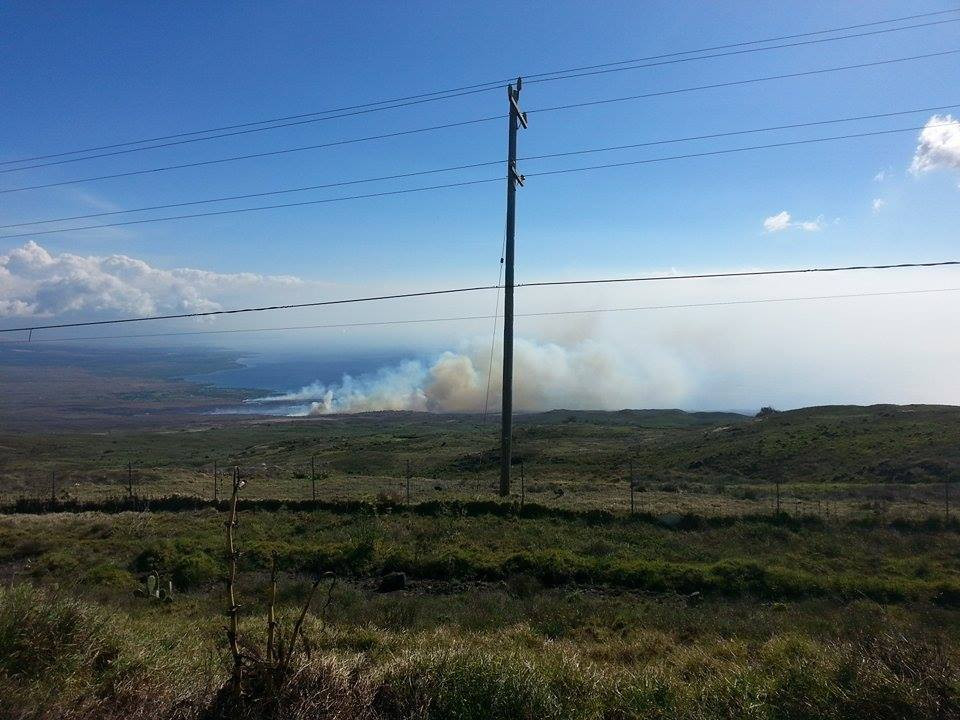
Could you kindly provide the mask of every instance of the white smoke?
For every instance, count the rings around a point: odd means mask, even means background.
[[[629,359],[613,346],[593,340],[582,340],[569,347],[519,338],[515,341],[514,386],[514,408],[521,412],[565,408],[577,409],[618,408],[639,403],[646,405],[676,404],[686,399],[691,384],[679,362],[659,354]],[[491,367],[489,345],[475,340],[458,352],[445,352],[430,363],[410,360],[362,377],[344,376],[341,382],[332,384],[314,383],[295,392],[251,401],[257,403],[310,403],[309,414],[353,413],[383,410],[472,413],[483,411],[485,405],[495,409],[500,403],[502,368],[499,348],[495,348]],[[488,374],[490,379],[489,397],[487,391]]]

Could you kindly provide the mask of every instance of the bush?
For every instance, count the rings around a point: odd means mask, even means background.
[[[171,574],[175,589],[186,590],[209,584],[219,579],[220,571],[216,562],[203,552],[197,552],[187,555],[177,557],[171,570]]]
[[[129,572],[111,563],[102,563],[90,568],[85,575],[85,579],[88,584],[121,591],[133,590],[137,583],[136,578]]]
[[[132,564],[134,570],[141,573],[155,572],[172,577],[175,590],[188,590],[213,582],[221,576],[222,572],[216,561],[206,552],[198,550],[186,550],[183,546],[165,540],[151,544],[137,555]]]

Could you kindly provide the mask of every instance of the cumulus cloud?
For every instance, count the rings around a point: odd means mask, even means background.
[[[769,233],[783,231],[790,227],[791,223],[791,215],[787,211],[783,211],[778,214],[766,218],[763,223],[765,231]]]
[[[878,213],[886,205],[886,201],[881,198],[875,198],[872,202],[872,209],[874,213]]]
[[[914,174],[920,174],[937,169],[960,169],[960,121],[948,114],[943,116],[937,115],[932,116],[920,133],[917,146],[909,170]]]
[[[781,232],[790,229],[799,229],[808,232],[815,232],[821,230],[823,226],[822,218],[810,221],[794,221],[790,213],[785,210],[775,215],[766,218],[763,223],[764,230],[768,233],[772,233]]]
[[[225,274],[187,268],[162,269],[126,255],[85,256],[68,253],[53,254],[32,240],[24,245],[0,256],[0,315],[47,317],[71,314],[95,315],[103,311],[137,314],[152,314],[164,312],[200,312],[221,309],[217,297],[222,296],[225,287],[290,286],[301,282],[294,277],[266,276],[249,273]]]

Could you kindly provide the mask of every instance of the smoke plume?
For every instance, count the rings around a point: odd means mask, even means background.
[[[518,338],[515,344],[515,372],[514,407],[519,411],[538,411],[561,407],[575,409],[621,407],[640,398],[648,405],[671,404],[683,399],[687,393],[688,382],[679,364],[664,357],[647,357],[643,362],[627,359],[614,347],[592,340],[583,340],[568,347]],[[500,348],[495,348],[491,367],[489,346],[477,341],[457,352],[445,352],[431,362],[412,360],[359,377],[344,376],[340,382],[332,384],[315,383],[288,394],[254,399],[258,403],[309,403],[309,414],[353,413],[382,410],[406,410],[436,412],[482,412],[487,404],[492,410],[499,405],[501,389]],[[488,373],[490,378],[489,403],[487,391]]]

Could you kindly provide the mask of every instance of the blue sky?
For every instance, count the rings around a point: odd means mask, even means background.
[[[0,126],[6,158],[296,113],[532,72],[850,24],[946,7],[908,3],[505,3],[461,4],[334,3],[150,4],[91,3],[5,6],[2,20],[7,33],[0,71],[6,98]],[[629,264],[666,267],[862,258],[934,257],[951,248],[958,215],[954,183],[942,176],[916,181],[902,177],[916,138],[908,134],[537,180],[521,192],[519,268],[524,275]],[[502,227],[503,187],[493,185],[388,199],[161,224],[93,237],[48,236],[37,240],[50,249],[129,252],[154,263],[325,277],[330,274],[405,275],[410,272],[486,276],[495,264]],[[960,57],[945,58],[543,115],[519,139],[523,155],[960,102],[955,85]],[[497,159],[504,154],[504,123],[498,123],[270,159],[25,193],[3,197],[3,216],[14,220],[71,215],[97,203],[128,207]],[[960,23],[899,33],[526,87],[521,103],[528,108],[930,52],[960,46]],[[4,187],[299,145],[494,114],[504,108],[504,93],[497,91],[451,101],[103,160],[7,174]],[[816,237],[763,237],[761,220],[785,209],[800,218],[842,218],[840,226]],[[755,143],[748,137],[602,155],[607,162]],[[855,125],[865,130],[923,124],[920,115]],[[524,170],[592,164],[593,157],[524,164]],[[769,134],[778,139],[834,134],[831,127]],[[873,217],[871,200],[890,192],[885,218]],[[366,186],[374,189],[433,184],[434,178]],[[443,175],[451,180],[497,175],[488,169]],[[872,176],[892,167],[891,188],[878,188]],[[299,194],[304,199],[344,194],[334,190]]]
[[[948,8],[947,4],[894,2],[314,3],[88,3],[6,4],[0,11],[6,38],[0,53],[3,111],[0,115],[0,160],[305,112],[543,71],[840,26]],[[942,259],[955,254],[960,208],[957,171],[948,167],[917,175],[908,172],[918,132],[530,180],[518,197],[518,280],[638,272]],[[310,207],[35,237],[50,254],[128,255],[157,268],[191,267],[221,273],[292,275],[312,284],[357,287],[428,287],[495,280],[503,229],[503,185],[490,185]],[[520,135],[520,156],[959,103],[960,54],[892,65],[531,116],[531,128]],[[0,195],[0,220],[6,223],[358,178],[503,158],[505,147],[504,120],[464,128],[215,166]],[[870,37],[525,86],[520,103],[528,109],[960,48],[960,22]],[[343,139],[495,114],[505,111],[505,92],[498,90],[452,100],[244,136],[1,175],[2,188]],[[870,130],[924,125],[932,113],[889,119],[526,163],[527,172]],[[490,168],[286,196],[302,200],[496,176],[499,168]],[[781,232],[765,232],[764,221],[786,211],[793,224]],[[27,238],[0,239],[0,255],[22,246]],[[214,206],[240,207],[256,200]]]

